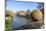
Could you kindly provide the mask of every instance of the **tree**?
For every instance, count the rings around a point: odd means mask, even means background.
[[[30,12],[30,9],[28,9],[27,12]]]
[[[5,16],[7,17],[8,16],[13,17],[14,15],[14,13],[12,11],[8,10],[6,10],[5,14],[6,12]]]
[[[27,12],[26,16],[27,18],[31,18],[31,11],[29,9],[25,12]]]

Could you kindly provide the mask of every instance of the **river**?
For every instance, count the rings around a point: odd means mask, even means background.
[[[23,17],[18,17],[18,16],[16,16],[13,18],[12,29],[17,29],[18,28],[18,29],[23,29],[23,27],[26,27],[25,29],[28,27],[28,28],[39,28],[40,26],[38,24],[30,22],[34,20]],[[23,26],[24,24],[25,26]],[[23,26],[23,27],[20,26]],[[26,25],[25,25],[26,24]]]

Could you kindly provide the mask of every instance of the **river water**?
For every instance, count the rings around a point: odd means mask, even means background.
[[[23,17],[20,17],[16,16],[13,18],[12,29],[15,29],[24,25],[27,24],[25,27],[34,28],[39,28],[40,26],[36,23],[34,23],[30,22],[34,20]]]
[[[29,20],[33,21],[32,20],[24,17],[20,17],[16,16],[13,18],[13,22],[12,25],[13,29],[18,28],[18,27],[23,25],[29,22],[31,21]]]

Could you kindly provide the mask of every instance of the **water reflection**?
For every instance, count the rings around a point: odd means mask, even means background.
[[[34,20],[22,17],[15,16],[13,19],[12,28],[13,29],[18,29],[16,30],[21,29],[35,29],[40,28],[43,23],[39,24],[41,23],[34,22],[30,22]]]
[[[29,22],[29,20],[28,19],[23,17],[19,17],[15,16],[13,20],[13,29],[14,29],[25,24]]]

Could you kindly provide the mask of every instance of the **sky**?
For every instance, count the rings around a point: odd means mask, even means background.
[[[27,2],[19,1],[7,1],[6,4],[6,9],[10,10],[14,12],[22,10],[25,11],[29,9],[31,12],[34,8],[35,10],[38,5],[38,3],[31,2]]]

